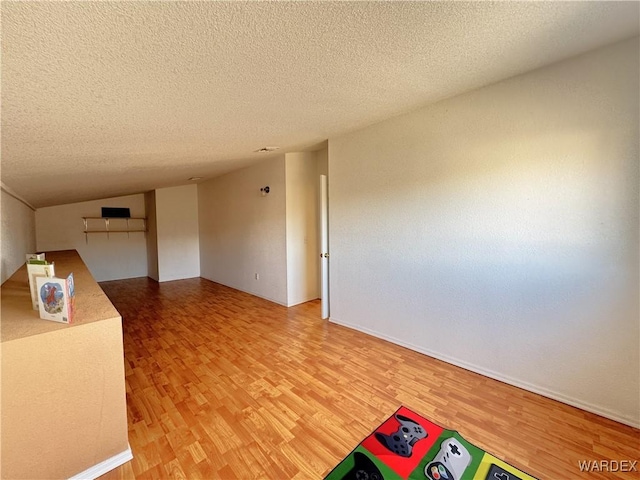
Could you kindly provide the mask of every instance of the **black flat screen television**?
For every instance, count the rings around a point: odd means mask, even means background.
[[[109,217],[110,218],[131,218],[130,212],[130,208],[102,207],[102,217],[105,218]]]

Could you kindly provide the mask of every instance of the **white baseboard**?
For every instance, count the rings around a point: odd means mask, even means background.
[[[277,300],[251,291],[245,290],[244,289],[234,285],[226,283],[222,283],[221,281],[217,280],[208,277],[202,276],[199,277],[207,280],[244,293],[260,298],[285,307],[290,307],[285,303]]]
[[[348,323],[331,316],[330,321],[348,328],[382,339],[428,356],[462,368],[543,396],[566,404],[601,416],[635,428],[640,428],[640,420],[620,414],[603,407],[591,404],[539,386],[486,369],[480,366],[463,361],[404,341],[361,326]]]
[[[80,473],[73,476],[68,480],[93,480],[120,466],[133,459],[131,448],[129,446],[126,450],[88,469]]]

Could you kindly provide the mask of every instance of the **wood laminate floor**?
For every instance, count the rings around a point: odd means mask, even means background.
[[[144,278],[101,283],[102,288],[123,316],[129,439],[135,459],[101,478],[108,480],[136,478],[238,479],[320,479],[376,427],[402,404],[445,427],[458,430],[467,440],[539,478],[556,480],[587,479],[639,479],[640,473],[581,473],[577,462],[587,460],[638,460],[640,456],[640,430],[624,425],[462,369],[356,331],[321,320],[318,300],[289,309],[200,278],[160,284]]]

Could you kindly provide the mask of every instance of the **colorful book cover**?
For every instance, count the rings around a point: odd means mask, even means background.
[[[27,263],[27,268],[30,290],[32,303],[32,307],[35,311],[39,309],[38,304],[39,304],[38,299],[37,284],[36,279],[40,277],[53,277],[55,274],[54,263],[49,264],[42,260],[32,260]],[[37,263],[30,263],[35,262]]]
[[[52,278],[40,277],[37,278],[37,288],[39,299],[39,306],[40,318],[68,324],[72,323],[75,309],[75,289],[73,272],[65,279],[53,277]]]

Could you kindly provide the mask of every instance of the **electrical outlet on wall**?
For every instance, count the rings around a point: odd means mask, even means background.
[[[259,274],[257,273],[255,273],[255,280],[259,280]]]

